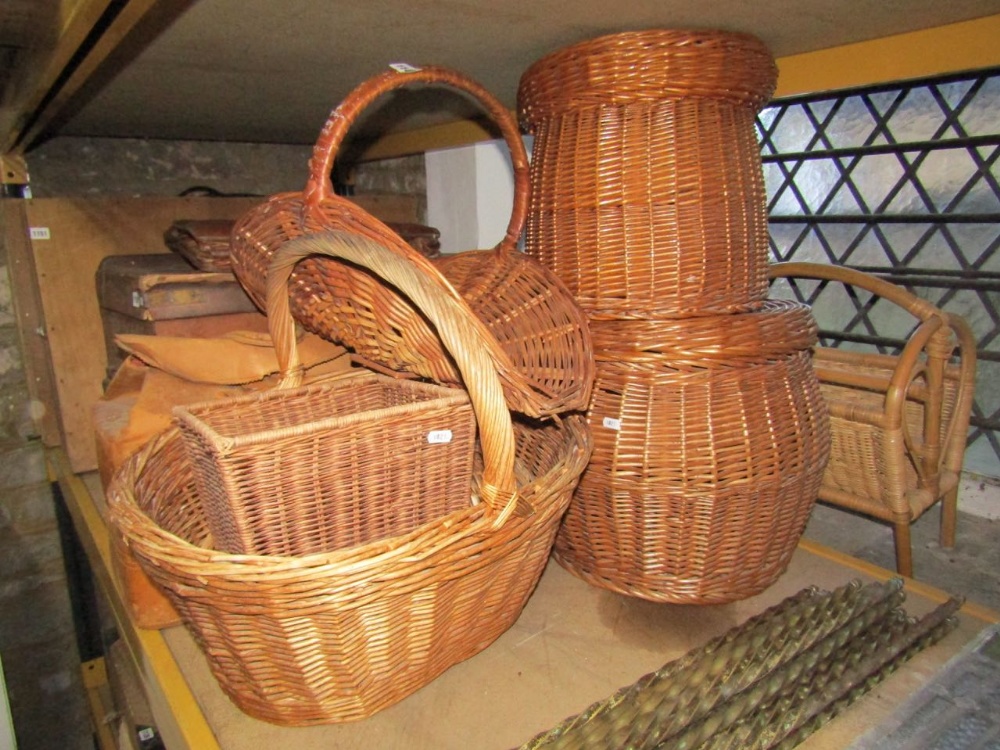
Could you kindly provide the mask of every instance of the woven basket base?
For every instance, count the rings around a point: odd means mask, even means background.
[[[666,483],[588,481],[585,473],[556,538],[554,556],[563,567],[592,585],[630,596],[661,602],[689,604],[719,604],[748,598],[766,589],[784,572],[808,520],[823,474],[813,471],[751,486],[737,486],[726,490],[694,492]]]

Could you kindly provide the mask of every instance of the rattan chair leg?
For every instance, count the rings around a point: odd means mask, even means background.
[[[913,568],[911,544],[910,519],[896,521],[894,524],[894,535],[896,558],[896,569],[899,574],[908,578],[912,578],[913,574]]]
[[[955,546],[956,538],[957,514],[957,502],[959,487],[957,483],[956,486],[945,495],[942,500],[941,516],[939,538],[940,545],[944,548],[951,548]]]

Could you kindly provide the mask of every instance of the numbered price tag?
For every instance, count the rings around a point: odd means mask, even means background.
[[[427,442],[430,444],[446,444],[451,442],[453,438],[453,434],[451,430],[444,429],[446,430],[436,430],[430,431],[427,435]]]
[[[419,72],[422,68],[403,62],[399,62],[395,63],[390,63],[388,67],[398,73],[412,73]]]
[[[602,424],[605,428],[617,431],[620,431],[622,424],[620,419],[608,417],[603,417]]]

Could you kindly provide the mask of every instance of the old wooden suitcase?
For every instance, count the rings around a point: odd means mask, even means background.
[[[195,271],[179,254],[112,255],[101,262],[96,275],[97,294],[101,310],[107,356],[107,378],[109,382],[123,361],[124,355],[114,343],[115,334],[125,333],[210,337],[234,330],[267,331],[266,317],[257,310],[232,273]]]

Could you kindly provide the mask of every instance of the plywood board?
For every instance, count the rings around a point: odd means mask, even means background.
[[[712,606],[660,604],[627,597],[590,586],[551,561],[517,622],[486,650],[452,668],[408,698],[362,721],[311,727],[281,727],[243,715],[221,689],[187,627],[177,626],[161,631],[219,744],[224,750],[324,750],[328,748],[398,750],[503,750],[514,748],[626,686],[808,586],[831,590],[860,577],[859,572],[802,549],[797,551],[786,574],[764,593],[739,602]],[[806,740],[801,750],[835,750],[848,747],[857,735],[876,724],[979,632],[985,622],[963,614],[958,628],[937,645],[915,655],[873,691]],[[918,618],[936,605],[908,587],[904,610]],[[185,713],[172,718],[185,723],[192,717]],[[163,717],[163,703],[151,707]]]
[[[97,464],[91,416],[93,405],[101,395],[106,363],[101,317],[95,289],[95,275],[100,261],[109,255],[167,252],[162,235],[173,221],[181,219],[226,219],[238,217],[261,199],[249,198],[75,198],[30,200],[25,203],[28,228],[33,230],[31,244],[45,321],[45,331],[58,400],[59,421],[63,444],[75,472],[91,471]]]
[[[419,223],[420,221],[417,196],[410,194],[399,194],[378,192],[362,193],[349,196],[349,200],[357,204],[370,213],[385,222]]]
[[[12,199],[0,200],[0,209],[3,213],[4,241],[11,286],[13,306],[22,354],[22,359],[28,394],[28,402],[25,406],[44,445],[51,447],[61,444],[57,416],[58,399],[46,341],[42,305],[24,208],[24,201]]]

